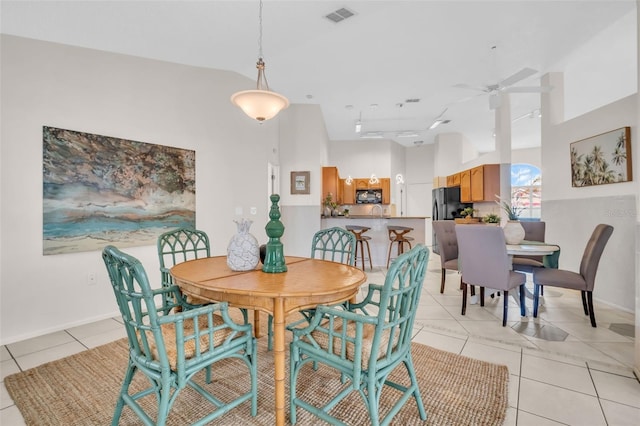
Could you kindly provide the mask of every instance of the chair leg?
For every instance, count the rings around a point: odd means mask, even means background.
[[[539,296],[540,292],[540,285],[534,283],[533,307],[533,317],[537,319],[538,313]]]
[[[369,242],[365,240],[364,243],[365,243],[367,247],[367,251],[370,265],[370,270],[374,269],[373,268],[372,263],[372,259],[370,251],[370,247]],[[363,259],[363,271],[364,269],[364,257]]]
[[[467,296],[467,284],[463,282],[461,282],[463,294],[462,295],[462,308],[461,315],[465,315],[466,310]]]
[[[446,275],[446,269],[442,268],[441,272],[441,282],[440,293],[442,294],[444,291]]]
[[[589,315],[589,310],[587,304],[586,295],[586,291],[582,290],[584,291],[581,291],[581,296],[583,307],[583,308],[585,315]]]
[[[521,317],[525,317],[526,315],[525,297],[525,293],[526,289],[524,284],[523,284],[519,286],[519,295],[520,307]]]
[[[470,292],[471,296],[475,296],[475,287],[474,285],[470,285]]]
[[[393,239],[389,244],[387,260],[387,270],[389,267],[390,259],[390,255],[392,250],[393,243]]]
[[[591,323],[592,327],[596,328],[597,327],[595,319],[594,309],[593,306],[592,291],[588,291],[587,294],[588,301],[588,305]]]
[[[484,303],[485,287],[480,286],[480,306],[483,307],[484,307],[485,304]]]
[[[541,296],[544,296],[544,286],[540,286],[540,292]]]
[[[503,307],[503,317],[502,326],[505,327],[507,322],[508,308],[508,290],[504,290]]]

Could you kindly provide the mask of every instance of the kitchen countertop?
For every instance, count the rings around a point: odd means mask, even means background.
[[[344,216],[332,216],[328,217],[322,216],[323,219],[428,219],[431,217],[425,216],[393,216],[385,215],[381,216],[365,215],[349,215],[348,217]]]

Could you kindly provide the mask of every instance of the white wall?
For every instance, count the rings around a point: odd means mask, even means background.
[[[45,125],[196,150],[197,227],[210,234],[214,255],[226,254],[226,247],[235,230],[235,207],[242,207],[246,217],[253,219],[252,233],[262,242],[266,241],[264,226],[267,221],[267,162],[278,163],[278,118],[260,125],[252,121],[228,101],[231,93],[248,88],[255,82],[234,73],[191,67],[2,35],[1,68],[2,105],[1,118],[1,226],[0,315],[2,344],[23,339],[114,315],[118,309],[99,252],[42,256],[42,126]],[[152,281],[159,280],[156,247],[137,247],[127,250],[143,262]],[[99,281],[94,287],[87,284],[87,273],[96,273]],[[247,216],[252,205],[258,208],[257,216]]]
[[[562,97],[563,91],[552,92],[543,96],[542,145],[542,219],[547,223],[546,230],[547,239],[561,245],[560,268],[577,271],[588,238],[598,223],[606,223],[614,226],[614,231],[601,259],[594,291],[594,298],[631,312],[635,310],[635,260],[634,256],[636,220],[635,201],[638,181],[577,188],[571,187],[570,166],[570,143],[625,126],[631,126],[632,153],[637,151],[637,95],[629,96],[567,121],[554,123],[550,118],[545,118],[545,110],[549,109],[555,98]],[[555,75],[556,82],[561,88],[561,80]],[[637,171],[637,160],[632,164]]]
[[[322,114],[319,105],[296,105],[281,113],[280,119],[281,127],[280,137],[281,185],[280,189],[282,221],[285,227],[285,231],[281,241],[283,243],[285,255],[308,256],[310,249],[310,242],[314,233],[322,227],[320,223],[322,179],[321,170],[321,165],[326,165],[328,160],[328,136]],[[310,194],[290,194],[290,175],[291,171],[310,171]]]
[[[390,177],[392,172],[391,167],[392,145],[398,145],[390,140],[380,139],[362,139],[364,140],[342,141],[329,141],[329,163],[326,165],[338,167],[341,179],[350,176],[354,178],[360,178],[369,177],[372,173],[379,177]]]

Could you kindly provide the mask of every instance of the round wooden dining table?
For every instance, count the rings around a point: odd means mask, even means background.
[[[174,281],[186,295],[214,302],[226,301],[231,306],[256,310],[254,322],[255,333],[258,338],[258,310],[273,315],[274,345],[275,412],[277,425],[284,425],[285,413],[285,319],[289,314],[308,308],[312,308],[322,304],[333,304],[349,300],[354,300],[359,288],[366,281],[366,275],[362,270],[344,264],[322,260],[298,257],[285,257],[287,271],[279,273],[266,273],[262,271],[261,264],[253,270],[244,272],[232,271],[227,265],[225,255],[191,260],[175,265],[170,272]]]

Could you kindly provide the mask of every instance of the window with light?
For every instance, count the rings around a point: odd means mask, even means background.
[[[529,219],[541,219],[541,172],[538,167],[528,164],[511,164],[511,200],[512,206],[517,207],[520,211],[519,217],[524,220]]]

